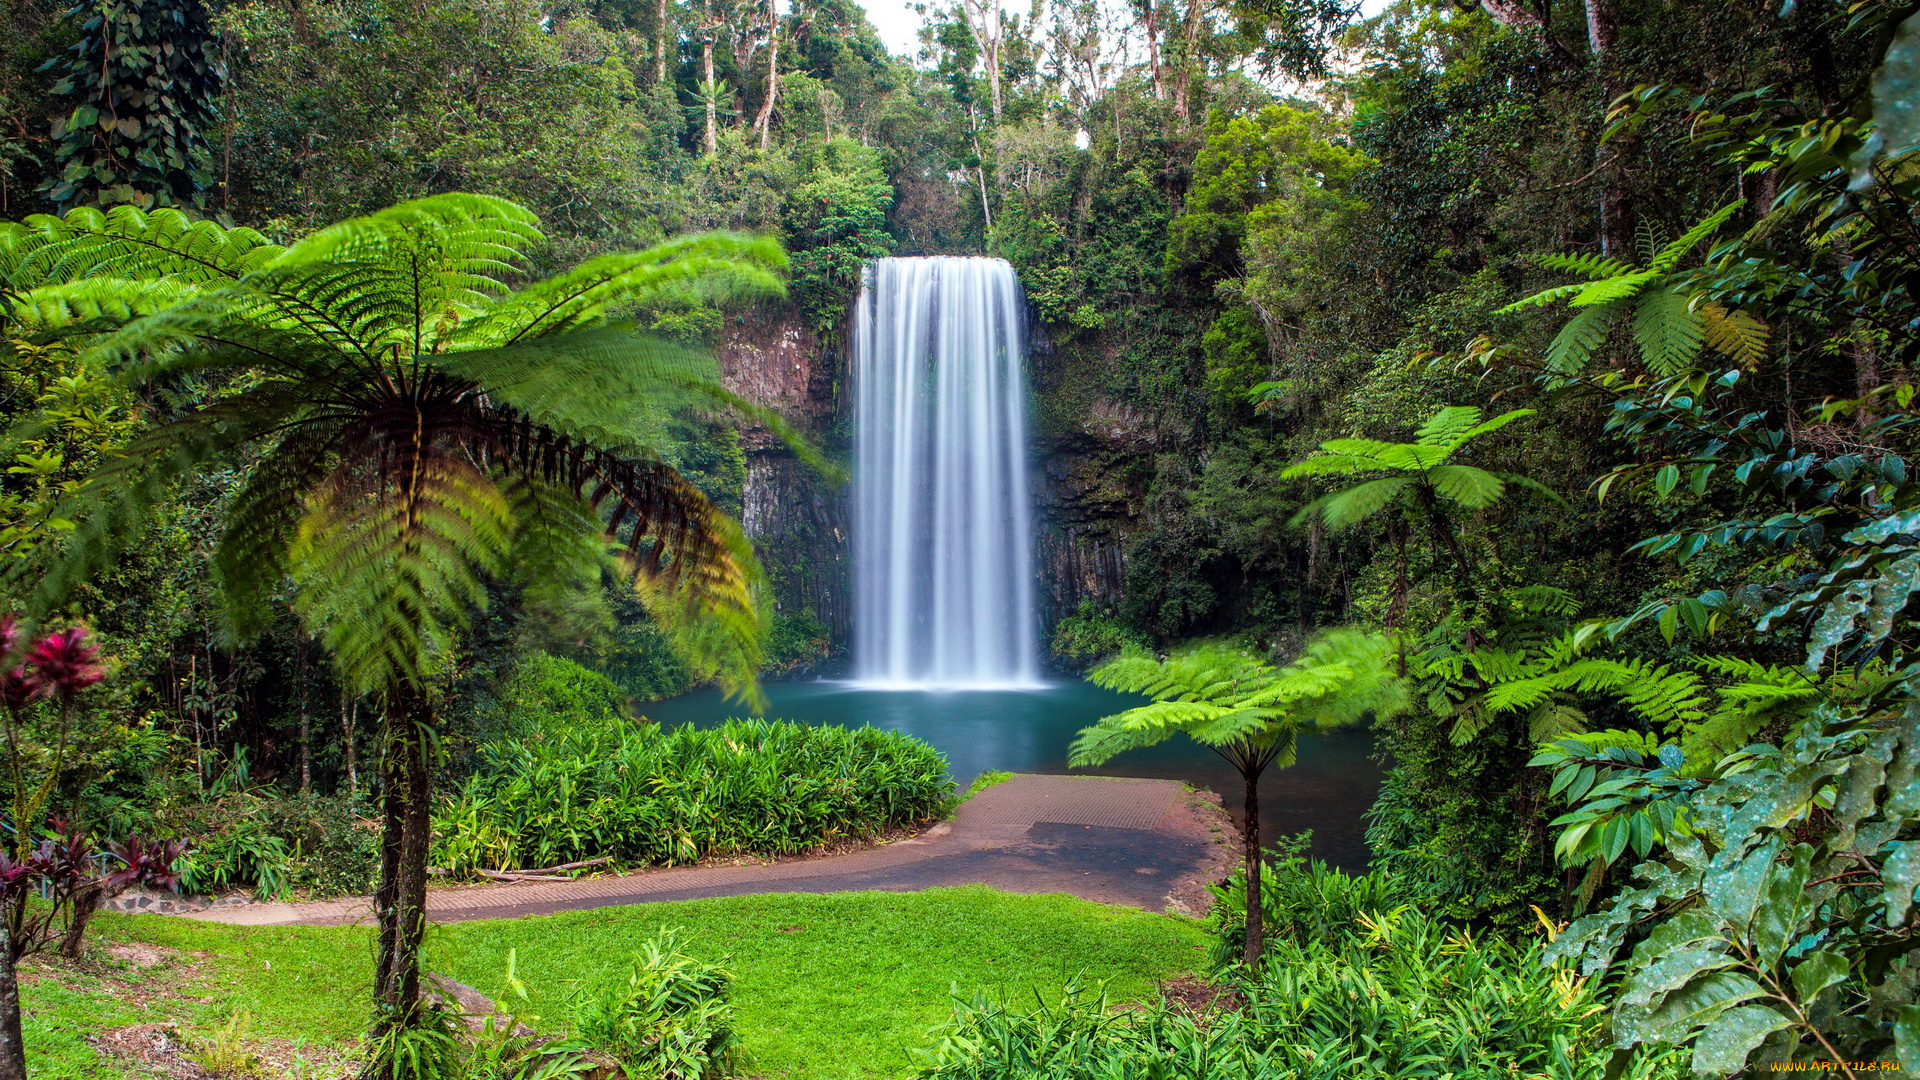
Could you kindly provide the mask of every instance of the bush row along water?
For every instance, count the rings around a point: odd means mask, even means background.
[[[717,854],[790,854],[843,838],[867,836],[942,815],[952,807],[953,787],[943,755],[913,737],[869,728],[814,727],[785,721],[735,720],[713,729],[674,728],[624,722],[593,724],[498,739],[481,747],[479,768],[436,813],[434,865],[454,870],[539,868],[606,856],[624,865],[682,863]]]

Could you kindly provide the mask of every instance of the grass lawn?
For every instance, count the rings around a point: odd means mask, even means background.
[[[1151,997],[1157,981],[1201,967],[1205,942],[1201,929],[1181,919],[1100,905],[1061,895],[1028,897],[971,887],[911,893],[788,894],[617,907],[551,916],[452,924],[429,936],[429,967],[491,994],[498,993],[511,949],[542,1029],[565,1029],[570,995],[603,979],[624,977],[630,954],[663,926],[683,927],[689,952],[724,963],[734,974],[737,1027],[751,1076],[829,1079],[910,1075],[928,1035],[950,1012],[950,995],[1051,993],[1075,974],[1106,980],[1116,999]],[[244,1009],[251,1033],[280,1060],[350,1044],[366,1014],[371,942],[364,928],[230,928],[158,916],[100,916],[93,961],[80,971],[55,964],[25,992],[35,1078],[114,1077],[81,1036],[108,1027],[173,1020],[193,1032],[208,1033]],[[138,968],[142,946],[171,951],[158,967]]]

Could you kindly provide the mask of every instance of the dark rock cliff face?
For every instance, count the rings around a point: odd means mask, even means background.
[[[1139,512],[1140,490],[1128,478],[1129,464],[1150,458],[1154,442],[1149,421],[1096,397],[1077,399],[1066,409],[1047,406],[1044,420],[1035,422],[1033,488],[1036,505],[1036,571],[1043,634],[1087,597],[1104,606],[1117,604],[1124,590],[1126,544]],[[839,652],[851,638],[850,490],[830,483],[798,460],[767,430],[750,427],[744,434],[747,468],[742,520],[773,580],[777,610],[791,614],[809,611],[828,627]],[[724,385],[754,403],[776,410],[836,460],[847,461],[851,429],[850,364],[844,340],[824,340],[809,330],[797,311],[788,307],[728,320],[718,352]],[[1047,397],[1068,373],[1050,370],[1048,341],[1035,340],[1035,395]],[[1047,332],[1035,324],[1036,338]]]
[[[797,459],[770,431],[753,426],[742,433],[747,466],[742,521],[773,582],[776,610],[789,614],[809,612],[827,626],[837,647],[849,640],[849,492]],[[797,311],[788,307],[728,320],[718,351],[723,384],[749,401],[774,410],[832,458],[840,458],[843,351],[837,342],[824,342],[809,330]]]
[[[1139,511],[1140,492],[1128,480],[1127,462],[1150,456],[1153,449],[1149,425],[1144,419],[1096,398],[1069,416],[1065,425],[1056,421],[1035,447],[1038,454],[1036,571],[1040,578],[1043,625],[1049,629],[1061,618],[1074,612],[1084,597],[1103,607],[1117,605],[1124,593],[1126,545]]]

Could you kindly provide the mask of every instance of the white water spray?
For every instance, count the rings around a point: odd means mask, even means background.
[[[1040,685],[1033,615],[1035,609],[1024,409],[1024,304],[1017,277],[1007,261],[985,258],[881,258],[869,268],[856,310],[854,353],[856,420],[854,523],[854,677],[867,685],[913,689],[1009,688]]]

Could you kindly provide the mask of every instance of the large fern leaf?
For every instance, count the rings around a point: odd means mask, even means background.
[[[1633,334],[1641,355],[1649,370],[1658,375],[1672,375],[1690,366],[1697,357],[1705,341],[1705,325],[1703,317],[1694,310],[1686,297],[1678,292],[1663,289],[1650,291],[1640,296],[1634,308]]]
[[[1546,358],[1547,368],[1556,374],[1571,375],[1584,368],[1604,341],[1622,305],[1608,304],[1584,308],[1575,313],[1556,334],[1549,347]]]

